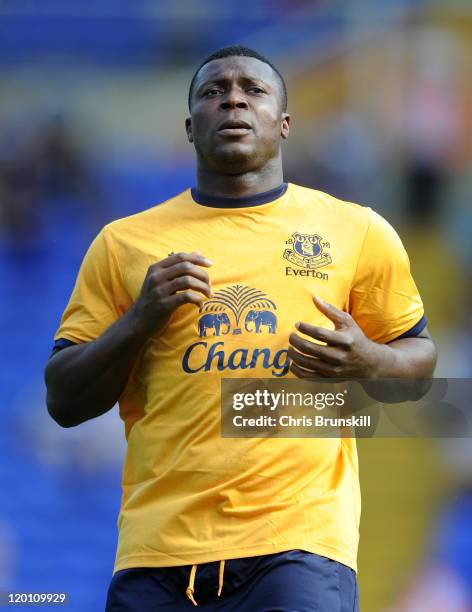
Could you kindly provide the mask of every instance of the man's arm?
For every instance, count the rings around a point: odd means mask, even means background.
[[[118,400],[126,384],[136,357],[147,338],[141,334],[136,333],[136,328],[133,322],[134,314],[131,309],[121,319],[111,326],[97,340],[64,348],[53,355],[46,366],[45,377],[47,388],[47,405],[49,414],[62,427],[73,427],[84,421],[101,415],[113,407]]]
[[[191,303],[201,307],[205,296],[212,297],[208,273],[199,266],[211,267],[211,262],[198,253],[181,253],[172,255],[149,268],[139,296],[133,307],[94,341],[64,348],[50,358],[45,373],[48,412],[57,423],[64,427],[72,427],[106,412],[114,406],[124,390],[137,355],[149,338],[164,328],[174,311],[183,304]]]
[[[382,350],[389,349],[391,351],[385,353],[383,357],[379,355],[379,369],[377,373],[377,378],[413,378],[411,379],[431,378],[433,374],[437,359],[437,354],[436,347],[426,326],[421,333],[414,337],[402,338],[380,346]]]
[[[291,370],[297,376],[303,378],[323,377],[360,378],[378,379],[383,378],[429,379],[433,374],[437,356],[434,344],[426,328],[417,337],[397,339],[387,344],[379,344],[367,338],[352,316],[315,297],[314,302],[318,309],[334,323],[336,330],[330,330],[304,323],[297,324],[297,330],[319,342],[312,342],[295,333],[291,333],[288,353],[292,361]]]

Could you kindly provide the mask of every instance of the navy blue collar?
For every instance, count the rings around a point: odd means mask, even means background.
[[[250,196],[246,196],[238,198],[213,196],[201,192],[194,188],[191,189],[191,194],[194,201],[203,206],[219,208],[242,208],[256,206],[268,203],[280,197],[286,192],[288,184],[284,182],[277,188],[261,193]]]

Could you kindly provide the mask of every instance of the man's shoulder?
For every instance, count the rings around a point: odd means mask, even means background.
[[[383,216],[370,206],[358,204],[350,201],[343,200],[322,191],[296,185],[293,185],[294,191],[298,195],[302,205],[305,204],[305,211],[307,203],[313,203],[314,215],[319,214],[320,204],[324,209],[327,218],[336,222],[341,221],[343,227],[351,236],[355,233],[357,237],[370,236],[369,243],[376,248],[403,248],[400,238],[394,226]]]
[[[166,223],[170,218],[174,218],[176,214],[180,214],[182,207],[188,203],[190,198],[190,190],[188,189],[168,199],[158,203],[137,213],[124,217],[113,220],[104,227],[104,231],[110,232],[113,234],[127,233],[140,230],[141,228],[150,230],[152,228],[157,229],[162,226],[162,223]]]
[[[326,192],[312,188],[290,183],[294,196],[307,203],[311,203],[324,206],[332,210],[334,214],[345,213],[364,219],[369,219],[372,209],[368,206],[341,199]]]

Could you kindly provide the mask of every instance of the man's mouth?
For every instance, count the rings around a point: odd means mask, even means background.
[[[218,129],[218,133],[223,136],[242,136],[248,134],[252,129],[249,123],[243,121],[235,120],[227,120],[220,125]]]

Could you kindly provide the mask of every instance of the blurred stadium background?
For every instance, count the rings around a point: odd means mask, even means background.
[[[116,411],[72,430],[61,430],[46,414],[42,374],[59,318],[69,296],[84,251],[103,223],[148,207],[194,184],[193,152],[184,135],[187,89],[193,70],[206,55],[226,43],[251,45],[274,61],[288,78],[292,133],[285,149],[286,178],[375,208],[395,225],[406,244],[440,356],[437,376],[470,377],[472,366],[471,303],[472,235],[472,5],[469,0],[386,0],[330,0],[195,1],[105,0],[83,3],[60,0],[1,0],[0,5],[0,281],[1,371],[0,498],[0,590],[69,591],[73,609],[93,612],[103,609],[114,558],[124,436]],[[362,440],[359,445],[363,499],[359,577],[363,612],[471,612],[472,606],[472,453],[470,441],[402,440]]]

